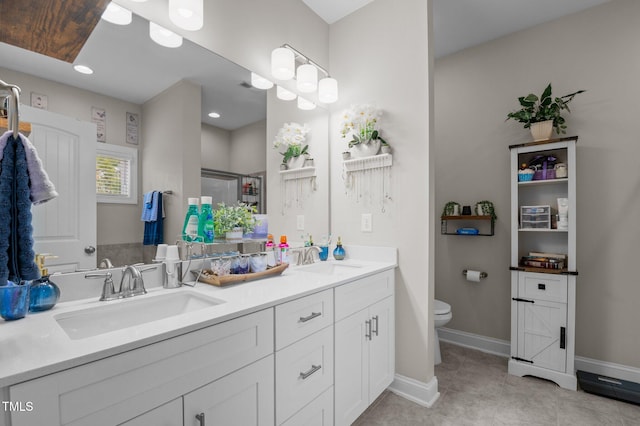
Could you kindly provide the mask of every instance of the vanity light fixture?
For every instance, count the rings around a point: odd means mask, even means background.
[[[74,70],[80,73],[84,74],[89,75],[93,74],[94,71],[89,67],[85,65],[77,64],[73,66]]]
[[[177,26],[185,30],[194,31],[200,30],[203,26],[203,0],[169,0],[169,16],[171,21]]]
[[[297,68],[296,75],[296,86],[298,91],[302,93],[311,93],[318,90],[318,99],[322,102],[328,104],[338,101],[338,84],[336,79],[330,77],[328,71],[297,50],[287,44],[283,44],[282,46],[273,50],[271,66],[272,75],[277,79],[282,80],[286,80],[293,78],[296,59],[300,60],[303,63]],[[326,76],[318,82],[318,70]]]
[[[183,38],[179,35],[155,23],[150,21],[149,24],[149,34],[151,39],[158,44],[165,47],[172,48],[176,48],[182,46]]]
[[[112,2],[110,2],[101,17],[108,22],[118,25],[129,25],[132,21],[132,12]]]
[[[295,74],[295,55],[293,51],[284,47],[273,49],[271,59],[271,70],[273,77],[279,80],[289,80],[293,78]]]
[[[297,105],[299,109],[304,110],[312,110],[316,108],[316,104],[302,97],[298,96]]]
[[[208,115],[209,117],[214,118],[219,118],[222,116],[219,113],[215,112],[210,112]]]
[[[294,93],[280,86],[277,86],[277,92],[276,94],[278,98],[279,99],[283,100],[288,101],[296,99],[297,95]]]
[[[260,89],[266,90],[272,88],[274,84],[270,81],[263,77],[253,72],[251,72],[251,83],[253,87]]]

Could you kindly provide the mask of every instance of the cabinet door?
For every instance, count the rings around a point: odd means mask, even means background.
[[[369,307],[369,314],[372,322],[371,327],[371,332],[372,336],[369,342],[369,375],[370,379],[369,388],[369,400],[373,401],[390,385],[393,380],[395,372],[395,350],[394,303],[393,297],[389,297]]]
[[[369,361],[369,340],[366,336],[370,333],[369,309],[364,309],[335,324],[335,422],[336,426],[349,425],[369,406],[369,375],[368,371]]]
[[[551,302],[535,299],[534,303],[524,302],[518,302],[518,357],[532,362],[536,366],[564,372],[566,367],[566,345],[564,344],[566,325],[567,309],[566,304]]]
[[[178,398],[126,422],[120,424],[119,426],[147,426],[151,425],[158,426],[174,426],[181,425],[183,421],[182,398]]]
[[[274,425],[274,365],[273,354],[267,357],[222,378],[184,396],[184,425],[195,426],[199,424],[233,426]],[[204,422],[198,422],[197,416],[204,415]]]

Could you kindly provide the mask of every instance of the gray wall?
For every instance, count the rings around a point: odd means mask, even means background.
[[[576,355],[640,368],[640,344],[636,329],[640,319],[640,289],[634,267],[640,242],[638,219],[640,208],[640,179],[637,165],[640,154],[637,125],[638,101],[640,97],[640,2],[633,0],[616,0],[592,9],[520,32],[438,60],[435,65],[435,91],[436,209],[440,212],[447,201],[452,200],[467,204],[486,199],[494,201],[498,217],[495,237],[472,238],[438,235],[436,239],[436,297],[452,304],[453,319],[447,327],[504,340],[510,339],[509,238],[509,145],[530,140],[530,135],[516,122],[504,122],[507,113],[517,108],[517,97],[532,92],[540,93],[548,82],[552,82],[555,96],[581,89],[589,90],[575,98],[568,116],[568,135],[579,135],[577,150],[577,187],[578,267],[576,337]],[[466,282],[460,273],[465,268],[480,269],[489,273],[489,278],[478,284]]]

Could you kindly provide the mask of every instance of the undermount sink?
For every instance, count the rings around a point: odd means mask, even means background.
[[[170,317],[192,312],[220,304],[225,302],[194,293],[181,292],[157,296],[140,296],[122,300],[112,304],[108,302],[101,306],[58,314],[53,317],[72,340],[81,339],[131,327]]]
[[[340,275],[349,274],[354,272],[362,266],[358,265],[346,264],[341,264],[330,262],[318,262],[313,264],[297,267],[296,270],[327,275]]]

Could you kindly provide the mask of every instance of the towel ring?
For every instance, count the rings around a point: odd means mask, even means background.
[[[8,108],[8,128],[13,131],[14,138],[17,138],[19,133],[19,97],[21,90],[17,85],[10,84],[3,82],[5,81],[0,80],[0,92],[2,88],[7,91],[6,97],[10,98]]]

